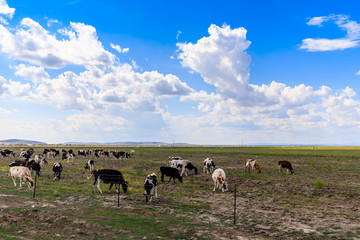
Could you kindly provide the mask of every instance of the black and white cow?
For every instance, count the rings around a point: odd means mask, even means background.
[[[153,196],[155,192],[155,197],[157,197],[157,175],[154,173],[150,174],[149,174],[145,180],[144,185],[146,199],[146,203],[152,200],[152,196]]]
[[[56,178],[60,180],[61,176],[61,173],[63,169],[62,164],[58,162],[56,162],[55,164],[54,162],[53,168],[54,176],[53,180],[57,179]]]
[[[109,192],[113,185],[115,184],[116,190],[118,193],[120,183],[125,194],[127,192],[128,184],[124,179],[120,171],[119,171],[112,169],[101,169],[99,170],[93,170],[92,172],[92,176],[94,176],[95,180],[93,184],[93,189],[92,191],[94,194],[95,190],[95,185],[97,182],[97,187],[101,194],[102,192],[100,186],[101,181],[102,181],[106,184],[110,183]]]
[[[181,175],[180,177],[179,171],[175,168],[165,166],[161,166],[163,167],[160,167],[161,175],[161,181],[164,182],[164,175],[167,176],[171,177],[170,178],[168,182],[168,184],[173,177],[174,180],[174,184],[175,182],[175,178],[177,178],[181,183],[183,179]]]
[[[86,157],[87,156],[87,152],[84,150],[78,150],[78,155],[81,156],[85,156]]]
[[[195,174],[199,173],[198,172],[198,169],[188,160],[172,160],[170,164],[171,167],[176,168],[181,170],[181,172],[180,176],[183,176],[184,172],[186,177],[187,175],[187,170],[194,170]]]
[[[206,158],[204,161],[203,172],[207,174],[208,174],[214,171],[215,169],[215,165],[212,159],[210,158]]]
[[[91,173],[93,170],[94,164],[94,160],[91,159],[87,161],[85,166],[84,169],[89,170]]]

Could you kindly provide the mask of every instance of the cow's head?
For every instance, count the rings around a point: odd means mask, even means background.
[[[128,182],[124,181],[126,182],[122,183],[122,188],[125,194],[127,192],[128,186]]]

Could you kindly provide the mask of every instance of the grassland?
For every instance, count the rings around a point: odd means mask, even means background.
[[[65,149],[103,149],[129,151],[133,148],[136,153],[129,159],[116,160],[115,157],[95,159],[95,168],[112,168],[120,170],[130,185],[127,193],[120,192],[120,206],[117,205],[118,196],[113,188],[109,194],[106,190],[107,186],[102,184],[103,194],[91,192],[93,179],[87,179],[89,173],[85,171],[84,166],[89,157],[76,157],[72,163],[63,162],[64,169],[61,181],[53,181],[51,165],[60,159],[48,159],[49,164],[43,167],[41,175],[37,180],[36,197],[33,199],[33,190],[14,188],[12,181],[8,175],[8,163],[18,158],[0,158],[0,239],[240,239],[360,239],[360,147],[167,147],[75,147],[65,147]],[[168,156],[180,156],[184,159],[188,159],[199,168],[199,175],[191,174],[181,183],[160,183],[158,193],[158,197],[146,205],[143,193],[143,184],[145,176],[153,172],[159,175],[159,167],[166,165]],[[213,187],[211,176],[202,173],[202,161],[208,157],[212,158],[217,166],[223,168],[227,175],[230,191],[225,193],[212,191]],[[247,158],[257,159],[262,170],[261,174],[244,172],[244,165]],[[287,160],[291,162],[295,171],[294,175],[278,172],[277,160]],[[235,184],[237,189],[235,225],[234,222],[234,196]],[[35,154],[42,152],[43,147],[35,147]],[[20,153],[20,147],[7,148]]]

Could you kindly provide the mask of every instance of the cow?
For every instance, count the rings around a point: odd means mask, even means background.
[[[15,157],[15,152],[11,150],[5,149],[3,150],[1,150],[1,154],[4,158],[4,155],[6,157],[10,155],[13,155],[11,156]]]
[[[145,194],[146,198],[146,203],[152,200],[152,196],[154,195],[155,192],[155,196],[157,199],[157,175],[154,173],[152,173],[147,176],[144,183]]]
[[[292,175],[293,173],[293,169],[291,163],[287,161],[283,160],[284,161],[278,161],[279,169],[279,171],[282,171],[282,169],[287,169],[287,173],[291,172]]]
[[[53,180],[57,179],[56,178],[60,180],[61,178],[61,173],[63,169],[62,164],[58,162],[57,162],[53,164],[53,168],[54,176]]]
[[[212,175],[212,178],[214,182],[214,187],[213,191],[215,191],[217,187],[223,191],[221,192],[228,191],[228,185],[226,181],[226,175],[223,169],[219,168],[215,170]]]
[[[16,178],[19,178],[20,182],[20,189],[22,186],[22,181],[26,181],[28,184],[28,188],[29,188],[33,187],[34,183],[33,179],[32,179],[30,171],[27,167],[21,166],[12,166],[14,167],[10,167],[10,176],[11,176],[15,187],[17,186],[16,183]]]
[[[179,171],[175,168],[165,166],[161,166],[163,167],[160,167],[161,175],[161,181],[164,182],[164,175],[167,176],[171,177],[170,178],[168,182],[168,184],[173,177],[173,179],[175,184],[175,178],[176,178],[181,182],[183,182],[183,179],[181,175],[180,177]]]
[[[181,169],[181,173],[180,176],[183,176],[184,172],[186,177],[187,175],[186,169],[187,170],[194,170],[195,174],[199,173],[198,172],[198,169],[188,160],[172,160],[170,164],[170,167]]]
[[[169,156],[168,159],[168,166],[171,166],[171,161],[174,160],[179,160],[183,159],[179,156],[174,156],[176,157]]]
[[[29,162],[29,168],[31,171],[32,172],[34,171],[35,172],[35,176],[40,177],[40,173],[41,167],[39,163],[33,160]]]
[[[255,161],[257,160],[251,159],[247,159],[246,161],[245,168],[245,172],[247,172],[247,170],[250,174],[250,170],[253,170],[254,172],[255,168],[257,172],[260,173],[261,173],[261,170],[257,162]]]
[[[210,158],[206,158],[204,161],[203,172],[207,174],[213,172],[215,168],[215,165],[212,159]]]
[[[93,170],[94,164],[94,160],[91,159],[87,161],[85,165],[84,169],[89,170],[91,173]]]
[[[85,156],[86,157],[87,156],[87,152],[84,150],[78,150],[78,155],[81,156]]]
[[[93,188],[92,192],[94,193],[95,191],[95,185],[97,182],[97,187],[100,193],[102,193],[100,186],[101,181],[102,181],[106,184],[110,183],[109,192],[113,185],[115,184],[116,190],[118,193],[120,183],[125,194],[127,192],[128,184],[124,179],[120,171],[119,171],[112,169],[101,169],[99,170],[93,170],[90,177],[89,178],[94,175],[95,180],[93,184]]]

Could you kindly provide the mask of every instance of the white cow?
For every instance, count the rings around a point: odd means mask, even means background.
[[[15,167],[10,167],[10,176],[11,176],[15,187],[17,186],[16,183],[16,178],[19,178],[20,182],[20,189],[22,186],[22,181],[27,181],[28,185],[28,188],[32,187],[34,184],[34,182],[31,176],[30,170],[26,167],[22,166],[13,166]]]
[[[219,168],[215,170],[212,175],[212,178],[214,182],[214,187],[213,191],[215,191],[217,187],[223,191],[221,192],[228,191],[228,186],[226,181],[226,175],[223,169]]]

